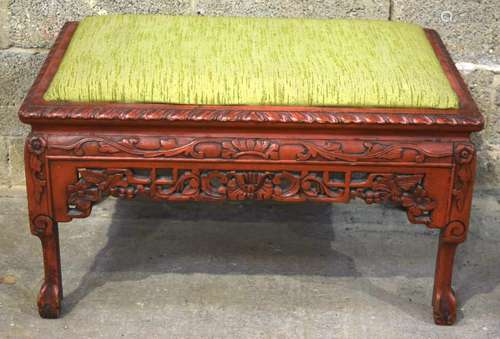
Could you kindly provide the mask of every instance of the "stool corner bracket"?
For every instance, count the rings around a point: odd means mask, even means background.
[[[371,184],[363,188],[357,188],[351,189],[351,198],[360,198],[369,204],[374,203],[391,203],[399,205],[406,210],[407,216],[410,222],[416,224],[424,224],[432,228],[432,213],[436,208],[436,200],[430,196],[424,185],[424,174],[371,174],[368,179]]]

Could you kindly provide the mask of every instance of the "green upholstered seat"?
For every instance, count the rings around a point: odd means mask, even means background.
[[[261,18],[207,17],[192,17],[148,15],[120,15],[85,18],[78,26],[57,73],[44,96],[49,101],[204,104],[332,106],[381,107],[458,108],[458,100],[422,28],[413,24],[370,20],[279,19]]]

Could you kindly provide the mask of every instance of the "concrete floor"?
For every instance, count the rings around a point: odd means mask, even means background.
[[[28,233],[24,191],[0,191],[0,276],[4,277],[0,287],[0,338],[118,338],[122,337],[163,338],[431,338],[500,338],[500,190],[477,189],[475,197],[471,231],[468,241],[460,247],[455,268],[455,285],[460,305],[457,325],[450,327],[438,327],[433,324],[430,305],[437,238],[435,233],[420,225],[409,225],[400,209],[354,203],[347,205],[312,204],[246,203],[209,204],[183,203],[175,204],[108,200],[95,208],[92,217],[60,226],[65,295],[62,318],[57,320],[43,320],[38,317],[34,302],[42,280],[41,248],[38,239]]]

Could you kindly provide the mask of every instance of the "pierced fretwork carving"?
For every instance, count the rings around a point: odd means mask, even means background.
[[[395,174],[370,174],[367,180],[360,185],[361,187],[351,188],[351,197],[355,198],[360,198],[369,204],[374,203],[386,203],[390,202],[399,204],[407,210],[407,215],[410,222],[415,223],[430,224],[431,220],[431,212],[436,208],[436,203],[428,194],[423,185],[424,175],[420,174],[405,175]],[[354,184],[351,186],[358,186]]]
[[[424,174],[365,173],[318,171],[259,171],[180,169],[175,168],[167,169],[156,168],[150,169],[91,169],[83,168],[78,170],[78,181],[68,187],[68,199],[69,215],[73,217],[85,217],[89,215],[93,204],[97,203],[109,196],[131,199],[140,194],[159,200],[201,200],[205,201],[232,200],[270,200],[300,202],[308,200],[330,202],[346,202],[353,198],[360,198],[369,203],[385,203],[390,202],[402,205],[407,211],[409,220],[414,223],[428,224],[431,220],[431,213],[435,206],[435,201],[428,195],[423,186]]]

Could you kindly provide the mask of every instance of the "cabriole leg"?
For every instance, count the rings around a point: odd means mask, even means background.
[[[52,216],[51,200],[49,194],[49,190],[50,184],[48,172],[48,163],[46,158],[47,142],[45,138],[41,135],[32,133],[26,140],[25,155],[26,180],[31,233],[37,236],[41,241],[43,253],[44,273],[44,281],[39,294],[38,301],[38,307],[40,316],[44,318],[57,318],[60,314],[62,295],[62,286],[58,226],[56,221]]]
[[[473,145],[469,143],[456,143],[454,146],[454,162],[455,164],[453,186],[451,190],[451,206],[448,225],[441,229],[436,266],[433,299],[433,311],[435,323],[441,325],[452,325],[456,319],[456,312],[457,304],[455,293],[452,288],[452,279],[454,258],[457,246],[465,240],[467,235],[472,201],[473,185],[475,173],[475,167],[476,153]]]
[[[61,268],[58,229],[58,225],[48,216],[41,215],[32,220],[32,230],[33,234],[39,237],[41,241],[43,253],[44,273],[44,281],[41,288],[38,299],[38,308],[40,316],[44,318],[59,318],[61,306],[61,301],[63,297]]]
[[[441,233],[440,237],[436,265],[433,296],[433,313],[435,323],[441,325],[450,325],[454,323],[456,319],[456,302],[455,293],[452,288],[452,281],[453,265],[457,244],[446,242]]]

